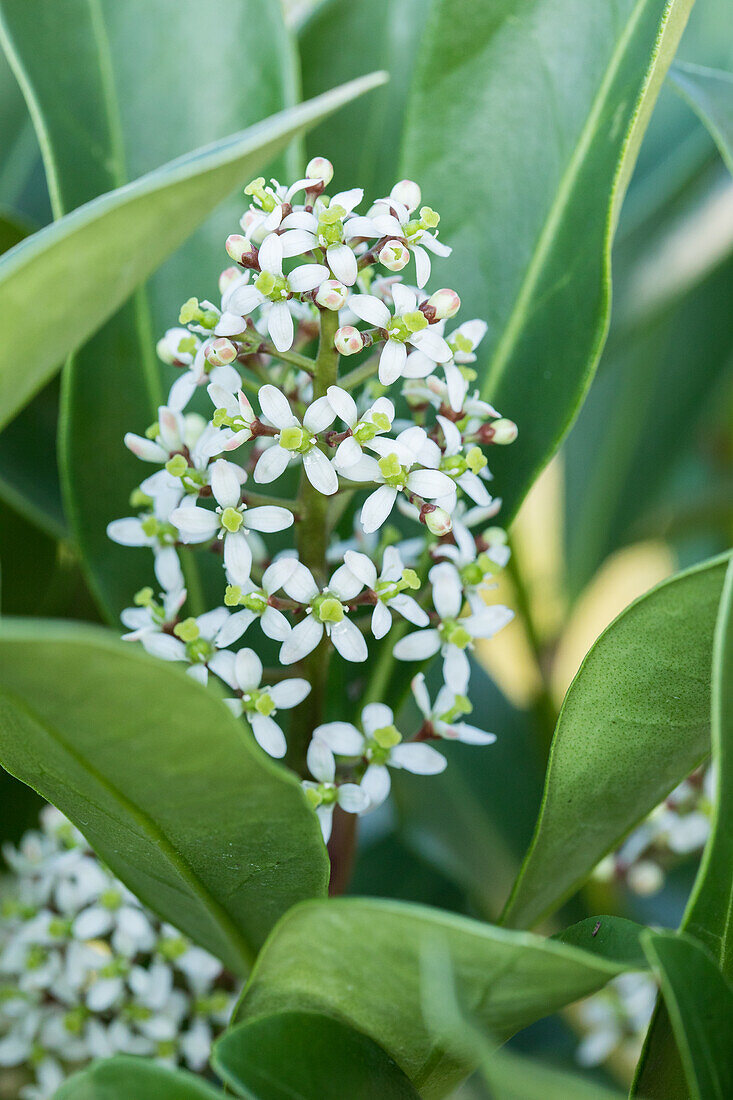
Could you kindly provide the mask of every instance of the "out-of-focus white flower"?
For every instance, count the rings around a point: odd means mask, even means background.
[[[358,814],[366,811],[369,807],[369,797],[359,785],[352,783],[335,784],[336,768],[333,754],[324,741],[313,738],[307,752],[307,762],[309,770],[316,781],[306,780],[302,782],[306,794],[318,817],[324,840],[327,844],[331,834],[333,814],[336,805],[340,806],[345,812]]]
[[[434,704],[431,704],[423,673],[418,673],[411,682],[411,687],[417,706],[433,734],[447,740],[455,740],[474,745],[488,745],[495,742],[497,736],[486,732],[464,721],[463,716],[471,713],[473,709],[466,695],[455,692],[449,684],[444,684],[438,693]]]

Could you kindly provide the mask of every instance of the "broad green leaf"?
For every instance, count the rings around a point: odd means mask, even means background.
[[[729,168],[733,173],[733,72],[727,72],[696,65],[679,63],[674,66],[670,78],[673,85],[694,109],[710,132],[719,148],[721,155]]]
[[[431,983],[429,971],[436,954],[444,953],[452,975],[458,1002],[469,1014],[474,1025],[500,1041],[537,1019],[597,989],[625,969],[638,967],[638,935],[629,937],[628,958],[612,960],[527,933],[513,932],[420,906],[365,899],[340,899],[305,903],[292,909],[278,924],[260,954],[236,1016],[241,1021],[281,1011],[313,1011],[333,1015],[370,1036],[399,1064],[425,1100],[444,1096],[478,1064],[473,1051],[455,1049],[440,1024],[440,996]]]
[[[273,924],[296,901],[325,892],[328,876],[327,860],[316,821],[295,779],[264,756],[216,696],[176,668],[150,658],[99,629],[41,621],[4,620],[0,627],[0,764],[60,808],[80,828],[98,854],[141,900],[241,973],[246,970]]]
[[[54,1095],[53,1100],[224,1100],[224,1094],[211,1086],[199,1077],[185,1071],[168,1069],[149,1061],[125,1055],[120,1055],[113,1058],[95,1063],[68,1079]]]
[[[651,966],[659,979],[684,1069],[687,1087],[680,1081],[674,1091],[664,1093],[671,1100],[677,1095],[696,1100],[728,1100],[733,1094],[733,990],[705,948],[690,936],[650,932],[643,933],[642,942]]]
[[[367,202],[387,194],[397,181],[406,101],[429,0],[351,0],[346,4],[339,0],[326,0],[318,5],[303,25],[299,34],[303,96],[310,98],[359,73],[384,68],[390,75],[389,84],[350,106],[314,128],[305,139],[308,156],[325,155],[333,162],[337,187],[363,186]]]
[[[573,893],[601,859],[683,779],[699,764],[709,750],[710,672],[715,621],[728,559],[726,555],[674,576],[631,604],[604,632],[590,650],[566,695],[553,740],[542,803],[534,838],[504,914],[504,922],[513,927],[531,926]]]
[[[0,259],[0,289],[8,317],[0,356],[0,424],[11,418],[58,368],[62,360],[85,341],[192,231],[223,198],[280,152],[298,134],[331,111],[383,81],[377,73],[267,119],[245,131],[180,158],[134,182],[91,201],[31,237]],[[46,292],[43,312],[29,320],[35,292],[42,283]],[[24,371],[19,374],[15,349],[22,338],[25,357]]]
[[[441,283],[457,286],[467,315],[484,317],[490,325],[478,361],[483,393],[520,426],[518,443],[493,456],[492,466],[510,517],[574,419],[591,379],[607,330],[610,286],[610,246],[624,192],[654,101],[692,6],[692,0],[624,0],[612,5],[576,0],[506,0],[502,3],[440,0],[431,9],[418,58],[405,131],[403,173],[420,181],[426,199],[442,214],[441,237],[453,246],[453,257],[439,264]]]
[[[481,1068],[481,1075],[489,1091],[490,1100],[622,1100],[625,1095],[581,1077],[528,1058],[521,1058],[508,1052],[501,1051],[492,1056]]]
[[[305,1012],[287,1012],[255,1019],[229,1030],[214,1046],[213,1064],[220,1077],[240,1096],[253,1100],[341,1100],[372,1100],[377,1096],[386,1100],[419,1100],[418,1094],[400,1068],[373,1040],[332,1017]]]

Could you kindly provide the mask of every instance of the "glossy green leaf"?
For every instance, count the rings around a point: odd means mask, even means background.
[[[487,1087],[490,1100],[622,1100],[625,1095],[581,1077],[528,1058],[521,1058],[502,1050],[489,1059],[481,1069],[481,1076]]]
[[[635,601],[607,628],[589,651],[565,698],[553,740],[542,803],[534,838],[503,918],[511,926],[529,926],[554,909],[584,881],[602,857],[699,764],[709,750],[710,674],[714,627],[728,559],[726,555],[677,575]]]
[[[246,969],[277,918],[298,900],[325,892],[328,876],[327,860],[316,821],[296,780],[262,754],[211,690],[203,689],[177,668],[150,658],[98,629],[40,621],[4,620],[0,628],[0,764],[66,813],[82,831],[96,852],[142,901],[240,972]]]
[[[650,963],[660,982],[666,1008],[669,1014],[684,1069],[687,1087],[680,1081],[674,1091],[665,1093],[669,1100],[678,1095],[697,1100],[728,1100],[733,1094],[733,989],[706,950],[692,936],[647,932],[641,938]]]
[[[255,1019],[230,1030],[216,1043],[212,1062],[221,1079],[240,1096],[253,1100],[341,1100],[372,1100],[377,1096],[385,1100],[419,1100],[418,1094],[400,1068],[373,1040],[332,1017],[305,1012],[287,1012]]]
[[[209,147],[187,155],[77,209],[31,237],[0,260],[0,287],[8,321],[0,356],[0,402],[5,423],[59,367],[61,361],[95,331],[143,281],[238,184],[264,166],[295,137],[315,121],[382,81],[380,74],[358,80],[309,103],[294,107]],[[47,291],[41,316],[36,309],[30,324],[35,292],[41,283]],[[15,349],[22,338],[27,368],[19,374]]]
[[[501,3],[443,0],[433,5],[423,37],[406,124],[403,173],[419,180],[426,200],[441,212],[441,236],[454,247],[451,259],[436,262],[442,284],[455,285],[463,297],[466,316],[483,316],[490,324],[478,361],[483,393],[519,425],[519,441],[491,458],[507,514],[511,516],[576,415],[594,371],[608,325],[610,245],[623,195],[651,109],[692,5],[692,0],[623,0],[616,4],[590,4],[585,0],[505,0]]]
[[[390,75],[389,84],[354,103],[314,128],[305,139],[308,156],[326,155],[334,165],[336,183],[341,187],[364,187],[367,201],[386,195],[397,181],[406,103],[425,16],[429,5],[427,0],[348,0],[326,0],[318,5],[302,26],[299,35],[303,96],[310,98],[357,74],[384,68]]]
[[[628,939],[628,958],[612,960],[527,933],[513,932],[424,907],[366,899],[342,899],[298,905],[280,921],[259,956],[237,1013],[239,1021],[281,1011],[314,1011],[336,1016],[368,1035],[393,1057],[426,1100],[444,1096],[478,1064],[474,1051],[455,1049],[440,1024],[440,995],[429,975],[433,959],[443,952],[450,967],[458,1001],[469,1012],[473,1023],[492,1037],[503,1039],[544,1015],[601,987],[615,974],[638,964],[638,933]]]
[[[95,1063],[68,1079],[54,1095],[53,1100],[223,1100],[224,1094],[211,1086],[199,1077],[185,1071],[168,1069],[149,1061],[124,1055],[120,1055],[113,1058]]]
[[[671,82],[697,113],[712,135],[729,169],[733,172],[733,73],[685,63],[675,65],[670,75]]]

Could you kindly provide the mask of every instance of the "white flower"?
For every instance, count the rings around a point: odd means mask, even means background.
[[[442,562],[432,567],[429,575],[433,588],[433,602],[440,619],[438,627],[417,631],[401,639],[395,644],[393,652],[396,659],[411,661],[424,660],[441,651],[444,659],[444,681],[453,687],[457,694],[465,694],[470,676],[470,666],[465,650],[472,649],[476,638],[491,638],[513,618],[513,611],[501,605],[494,605],[459,619],[463,598],[461,583],[456,578],[456,570],[448,563]]]
[[[258,258],[261,271],[253,283],[248,283],[235,287],[226,297],[227,312],[242,316],[248,315],[265,302],[271,302],[272,306],[267,315],[267,328],[276,350],[284,352],[291,348],[294,337],[294,326],[288,302],[293,295],[313,290],[329,277],[329,269],[322,264],[307,264],[294,268],[286,277],[283,273],[283,261],[285,254],[282,237],[271,232],[264,240],[259,250]]]
[[[162,362],[168,365],[177,366],[190,366],[202,342],[186,328],[175,327],[167,330],[156,346],[157,353]]]
[[[186,672],[202,684],[207,684],[209,670],[218,676],[228,668],[227,659],[222,650],[240,637],[246,628],[246,622],[240,620],[235,624],[226,607],[220,607],[195,618],[190,617],[175,625],[172,634],[167,632],[144,634],[140,639],[146,651],[152,655],[168,661],[184,661],[191,666]]]
[[[453,483],[447,475],[437,470],[441,456],[439,448],[427,436],[423,428],[413,426],[400,433],[395,439],[378,437],[366,444],[382,456],[378,460],[365,455],[355,463],[342,471],[343,476],[353,481],[375,482],[381,485],[366,500],[361,511],[361,522],[365,532],[370,533],[380,528],[389,516],[399,493],[406,491],[428,501],[453,492]],[[421,468],[413,469],[419,463]]]
[[[184,415],[178,411],[167,406],[161,406],[158,410],[158,419],[149,436],[143,437],[130,433],[125,434],[124,442],[130,451],[143,461],[160,464],[167,462],[172,456],[192,449],[206,427],[206,423],[202,417],[197,414]]]
[[[417,307],[417,296],[413,291],[401,284],[397,283],[391,288],[396,312],[392,315],[386,305],[373,295],[363,294],[352,295],[349,301],[349,308],[361,319],[386,332],[386,340],[380,356],[379,369],[379,381],[384,385],[390,385],[402,375],[407,358],[406,343],[418,349],[434,364],[448,361],[451,357],[451,351],[444,339],[428,325],[426,317]]]
[[[347,426],[349,433],[339,444],[332,461],[336,469],[346,469],[360,459],[363,453],[362,447],[370,442],[378,435],[390,431],[395,415],[394,405],[387,397],[379,397],[361,416],[353,398],[348,392],[337,386],[330,386],[327,392],[327,397],[336,414]]]
[[[317,435],[331,425],[336,414],[326,396],[319,398],[308,407],[301,423],[293,413],[286,397],[274,385],[264,385],[258,394],[262,411],[268,422],[279,430],[274,445],[266,449],[258,460],[253,476],[255,482],[267,484],[279,477],[293,459],[302,459],[306,475],[312,486],[325,495],[331,495],[338,490],[338,477],[330,461],[318,446]]]
[[[388,767],[404,769],[415,774],[438,774],[446,768],[446,759],[434,748],[423,742],[404,743],[394,724],[393,710],[381,703],[370,703],[361,712],[362,733],[350,723],[332,722],[321,725],[314,730],[312,745],[322,742],[332,754],[348,757],[362,757],[367,765],[359,788],[368,796],[370,808],[380,805],[387,797],[391,787]]]
[[[281,648],[279,657],[281,664],[288,665],[300,660],[315,649],[325,634],[329,637],[335,648],[345,660],[358,663],[366,660],[368,653],[366,643],[359,629],[348,617],[348,602],[356,597],[364,586],[345,565],[334,572],[326,588],[320,591],[310,571],[302,563],[298,563],[297,568],[283,586],[287,594],[293,599],[307,605],[305,618],[295,625]]]
[[[296,557],[282,557],[273,562],[265,571],[262,577],[261,587],[257,587],[250,579],[239,585],[228,585],[225,596],[225,602],[228,607],[240,607],[244,609],[231,615],[227,626],[222,629],[222,634],[228,636],[230,630],[235,633],[238,639],[255,619],[259,617],[261,630],[267,637],[282,642],[289,636],[291,629],[290,623],[280,610],[270,604],[270,600],[297,568],[298,562]],[[237,640],[232,634],[231,641]]]
[[[244,716],[250,725],[255,738],[264,751],[276,758],[281,758],[286,754],[287,746],[284,734],[274,718],[278,710],[294,708],[307,697],[311,689],[310,684],[304,679],[287,679],[268,687],[260,688],[263,672],[263,665],[252,649],[243,648],[236,655],[230,652],[224,654],[218,672],[228,685],[241,693],[240,698],[224,700],[236,717]]]
[[[406,589],[416,590],[419,586],[419,579],[413,570],[405,568],[398,549],[390,545],[384,552],[381,572],[378,578],[376,566],[366,554],[348,549],[344,556],[345,565],[363,585],[374,593],[375,603],[371,623],[372,633],[376,639],[382,638],[391,629],[392,619],[388,609],[392,609],[416,626],[427,626],[430,618],[413,597],[406,594]]]
[[[213,424],[217,427],[224,425],[231,430],[231,434],[224,440],[222,449],[227,452],[237,448],[252,438],[252,425],[256,418],[254,411],[245,394],[240,390],[236,397],[224,387],[212,383],[208,386],[207,391],[215,407]]]
[[[197,388],[212,383],[222,386],[230,392],[235,392],[241,388],[241,376],[235,367],[231,364],[212,366],[207,359],[206,354],[207,347],[214,341],[212,337],[200,345],[188,369],[173,384],[169,393],[167,405],[172,410],[180,412],[187,406]],[[240,330],[244,327],[240,323]]]
[[[462,715],[471,713],[473,708],[465,695],[455,692],[450,685],[444,684],[438,693],[434,704],[431,704],[423,673],[418,673],[411,682],[411,689],[417,705],[432,733],[444,739],[455,740],[474,745],[488,745],[495,742],[497,737],[463,721]]]
[[[359,814],[369,808],[369,797],[359,785],[351,783],[335,784],[335,760],[332,752],[325,742],[314,737],[309,746],[307,754],[307,766],[317,782],[306,780],[302,783],[310,802],[314,807],[320,823],[324,842],[328,842],[331,833],[333,813],[335,805],[339,805],[345,812]]]
[[[296,211],[285,217],[279,228],[285,231],[282,238],[285,247],[298,250],[288,254],[293,255],[315,248],[325,249],[327,263],[336,280],[347,286],[353,286],[356,281],[358,272],[357,260],[353,251],[346,241],[349,237],[366,235],[362,233],[356,234],[351,230],[348,218],[363,198],[363,191],[360,187],[334,194],[326,206],[322,198],[317,199],[313,212],[305,211]],[[359,227],[363,229],[364,218],[358,218]],[[377,235],[371,226],[372,232],[366,236]]]
[[[400,239],[414,256],[416,264],[417,284],[420,288],[424,287],[430,276],[431,268],[429,252],[445,258],[451,254],[451,248],[445,245],[430,231],[436,227],[439,221],[438,215],[428,207],[421,207],[418,218],[410,218],[421,202],[420,187],[412,181],[403,180],[392,189],[389,197],[377,200],[368,215],[377,230],[376,235]]]
[[[241,583],[249,577],[252,563],[252,554],[245,532],[249,530],[271,532],[285,529],[294,523],[293,514],[283,507],[266,506],[249,509],[241,501],[241,481],[244,470],[220,458],[211,469],[211,489],[218,506],[215,511],[196,506],[192,499],[171,513],[171,521],[177,528],[184,543],[206,542],[216,537],[224,542],[224,564],[232,583]]]
[[[113,949],[119,954],[127,956],[150,952],[155,945],[156,938],[152,925],[137,901],[128,891],[120,889],[112,882],[95,903],[82,910],[72,923],[72,934],[81,941],[95,940],[110,935]]]
[[[146,588],[137,593],[135,599],[137,606],[124,609],[121,614],[121,622],[128,628],[128,632],[121,637],[128,641],[137,641],[148,635],[161,632],[168,626],[174,624],[178,612],[185,601],[187,593],[185,588],[177,587],[171,591],[167,591],[161,594],[161,602],[155,602],[152,589]]]
[[[492,499],[479,475],[486,474],[487,461],[479,446],[469,446],[464,455],[464,446],[461,432],[453,421],[438,414],[437,419],[443,432],[444,446],[440,467],[476,504],[482,507],[490,506]],[[452,493],[449,500],[439,500],[439,504],[449,510],[452,499]]]

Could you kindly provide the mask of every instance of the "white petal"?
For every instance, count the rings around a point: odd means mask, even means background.
[[[335,775],[335,761],[332,751],[324,741],[319,739],[317,730],[308,747],[306,760],[309,772],[320,782],[332,782]]]
[[[271,564],[265,571],[262,578],[262,588],[268,596],[273,594],[281,588],[285,582],[294,572],[298,564],[297,559],[293,557],[284,557],[278,559]]]
[[[235,584],[242,584],[249,579],[252,563],[252,554],[246,537],[242,531],[228,533],[224,541],[224,564],[231,581]]]
[[[284,230],[290,230],[295,229],[307,232],[312,235],[316,233],[318,225],[318,220],[314,214],[306,211],[300,211],[296,210],[285,217],[281,223],[280,228]],[[285,233],[280,235],[285,237]]]
[[[195,507],[181,507],[174,509],[170,516],[170,521],[179,531],[181,538],[184,542],[200,542],[212,538],[220,528],[219,519],[215,512],[194,506]]]
[[[295,561],[295,567],[282,584],[283,589],[290,598],[302,603],[308,603],[318,595],[319,589],[309,569],[300,562]]]
[[[437,333],[428,328],[413,334],[410,338],[410,343],[419,349],[436,363],[445,363],[452,357],[451,349],[443,338]]]
[[[183,590],[184,580],[176,547],[168,546],[160,549],[155,555],[154,567],[157,580],[163,589],[169,592]]]
[[[449,644],[445,649],[443,668],[444,683],[449,684],[456,694],[466,695],[470,678],[470,663],[465,652]]]
[[[186,649],[184,643],[168,634],[154,633],[144,636],[141,640],[147,653],[165,660],[186,660]]]
[[[213,464],[211,474],[211,487],[218,504],[223,508],[229,507],[236,508],[240,501],[241,489],[241,483],[236,469],[233,464],[223,459],[219,459]]]
[[[366,660],[368,655],[368,649],[364,638],[358,628],[345,617],[342,621],[334,624],[330,635],[333,645],[345,660],[358,663]]]
[[[383,803],[389,794],[391,783],[387,767],[383,765],[370,764],[365,773],[361,783],[361,789],[367,793],[371,807],[375,807]]]
[[[210,660],[209,665],[211,672],[221,679],[233,690],[238,690],[235,667],[236,656],[231,650],[218,650]],[[231,709],[233,703],[240,703],[240,707],[233,709],[240,711],[237,715],[241,714],[241,703],[239,699],[228,701]]]
[[[419,710],[425,718],[429,718],[432,713],[429,694],[426,686],[424,673],[420,672],[415,676],[411,682],[411,689]]]
[[[479,506],[488,506],[492,499],[483,482],[477,475],[470,471],[467,471],[457,479],[457,483],[466,494]]]
[[[394,747],[390,753],[390,763],[415,774],[433,775],[442,772],[447,765],[446,758],[434,748],[423,742],[418,743],[400,744]]]
[[[334,466],[339,472],[343,472],[351,466],[355,465],[360,459],[363,453],[360,445],[353,436],[349,436],[339,444],[332,460]]]
[[[248,648],[243,648],[236,654],[235,663],[235,675],[240,689],[245,692],[258,688],[261,682],[263,670],[262,662],[255,652]]]
[[[382,301],[373,295],[356,294],[350,296],[347,305],[359,318],[370,324],[384,329],[391,321],[391,314]]]
[[[453,363],[446,363],[444,366],[444,373],[447,386],[449,401],[452,409],[457,412],[461,411],[466,395],[468,388],[468,383],[457,366]]]
[[[460,722],[451,725],[449,728],[451,732],[442,732],[442,736],[449,738],[453,738],[467,744],[480,745],[488,745],[496,742],[496,735],[485,732],[465,722]]]
[[[314,732],[314,736],[324,742],[333,753],[343,756],[360,756],[364,747],[364,738],[354,725],[340,721],[334,721],[318,726]]]
[[[288,282],[292,291],[296,293],[303,293],[314,289],[330,277],[329,269],[323,264],[305,264],[297,267],[288,275]]]
[[[362,188],[355,187],[348,190],[336,193],[331,197],[330,206],[341,206],[349,214],[363,200],[364,192]]]
[[[247,326],[243,320],[243,314],[248,313],[263,300],[262,295],[257,291],[257,300],[253,295],[252,298],[255,304],[238,312],[231,312],[227,311],[223,312],[214,330],[216,335],[228,337],[241,334]],[[242,300],[245,305],[249,304],[247,298],[243,296]],[[252,290],[257,290],[253,286]]]
[[[356,814],[363,813],[370,805],[370,800],[366,791],[356,784],[352,783],[345,783],[339,786],[337,798],[338,804],[345,812]]]
[[[328,584],[328,589],[343,603],[347,603],[356,597],[363,588],[363,581],[351,571],[347,564],[342,564],[332,575]]]
[[[397,490],[388,485],[382,485],[367,498],[361,510],[360,519],[364,532],[368,534],[380,529],[391,513],[397,494]]]
[[[283,255],[287,258],[305,254],[315,248],[317,244],[316,238],[313,232],[303,229],[296,228],[281,235],[283,250]]]
[[[303,455],[303,463],[306,476],[313,487],[319,492],[325,495],[332,495],[338,491],[338,476],[330,461],[325,454],[316,447],[313,447]]]
[[[301,659],[316,648],[322,637],[324,628],[322,623],[312,615],[308,616],[294,627],[290,634],[281,647],[279,658],[282,664],[289,665]]]
[[[127,433],[124,437],[124,444],[135,456],[146,462],[159,463],[166,462],[169,456],[169,452],[160,445],[152,440],[138,436],[132,433]]]
[[[239,404],[236,398],[225,387],[212,383],[207,388],[207,392],[215,408],[224,408],[229,416],[238,416],[240,412]]]
[[[378,640],[385,636],[391,628],[392,624],[392,618],[389,611],[383,602],[380,599],[374,607],[371,623],[371,628],[373,636]]]
[[[446,245],[435,237],[425,231],[420,238],[422,245],[434,254],[444,258],[452,254],[452,248]]]
[[[217,646],[223,648],[228,646],[239,640],[256,617],[254,612],[246,608],[231,615],[216,636],[216,642]]]
[[[395,610],[404,618],[416,626],[423,627],[429,625],[429,617],[414,598],[409,596],[405,593],[401,593],[389,600],[387,606]]]
[[[462,442],[462,436],[460,431],[454,422],[443,416],[439,415],[436,418],[442,429],[445,440],[445,453],[449,455],[455,455],[461,450]]]
[[[356,216],[347,220],[344,225],[344,235],[347,240],[356,237],[372,238],[384,235],[376,223],[375,219],[363,216]],[[402,231],[398,224],[397,236],[400,236]]]
[[[229,618],[229,610],[225,607],[218,607],[197,617],[196,621],[202,636],[209,639],[213,638],[226,623]]]
[[[376,566],[366,554],[352,550],[346,550],[344,557],[344,562],[351,572],[361,581],[362,585],[372,590],[377,582],[377,573]]]
[[[381,703],[370,703],[365,706],[361,713],[361,724],[367,737],[372,737],[375,731],[389,726],[394,723],[394,715],[392,709],[385,704]]]
[[[264,240],[259,248],[258,259],[261,270],[266,271],[277,276],[282,276],[283,272],[282,264],[283,256],[283,247],[281,239],[279,235],[275,233],[270,233]]]
[[[399,640],[394,646],[393,654],[396,659],[414,661],[425,659],[437,653],[441,645],[441,637],[436,629],[428,629],[415,632]]]
[[[410,490],[423,498],[432,499],[445,495],[453,495],[454,489],[451,479],[445,474],[436,470],[422,470],[418,469],[413,471],[408,475],[407,484]]]
[[[273,685],[269,690],[269,694],[277,709],[290,709],[300,704],[309,694],[311,690],[311,685],[307,680],[300,678],[292,678]]]
[[[253,474],[254,481],[259,484],[267,484],[277,479],[287,467],[290,461],[291,453],[277,444],[264,450],[257,462]]]
[[[435,362],[416,349],[409,353],[405,364],[402,371],[403,378],[424,378],[431,374],[435,368]]]
[[[107,527],[107,534],[110,539],[121,545],[128,546],[150,546],[151,538],[143,532],[141,520],[134,518],[125,518],[110,522]]]
[[[462,594],[462,586],[459,573],[451,563],[441,562],[430,569],[429,578],[432,585],[432,592],[433,604],[441,619],[454,619],[459,615],[463,601]]]
[[[423,288],[430,277],[431,269],[431,262],[428,254],[424,249],[417,245],[413,245],[411,250],[415,258],[416,268],[416,280],[419,288]]]
[[[356,403],[350,393],[338,386],[334,385],[329,387],[327,391],[327,396],[331,406],[337,415],[348,427],[353,428],[357,422],[358,418],[358,411]]]
[[[294,335],[294,326],[292,316],[287,302],[280,302],[273,305],[267,315],[267,326],[269,334],[277,351],[281,352],[288,351],[292,346]]]
[[[414,292],[410,288],[399,282],[396,282],[391,285],[391,289],[396,311],[399,314],[414,312],[417,307],[417,298]]]
[[[353,251],[346,243],[332,245],[327,248],[327,258],[328,264],[335,278],[347,286],[353,286],[356,282],[358,271],[357,261]]]
[[[512,610],[502,605],[493,605],[478,613],[470,616],[463,622],[466,628],[472,636],[482,638],[491,638],[514,618],[514,614]]]
[[[321,805],[317,807],[316,812],[321,829],[324,842],[327,844],[331,836],[334,806],[332,803],[328,805]]]
[[[303,418],[303,424],[306,429],[314,435],[323,431],[331,425],[336,415],[335,409],[331,404],[328,396],[323,396],[312,403],[307,409]]]
[[[234,335],[243,330],[241,318],[251,312],[266,300],[263,294],[258,290],[254,284],[244,284],[236,287],[231,296],[227,300],[227,312],[224,316],[236,315],[240,318],[238,327],[233,319],[233,327],[238,331],[227,334]]]
[[[388,339],[385,343],[379,360],[379,380],[382,385],[389,386],[400,377],[407,358],[407,352],[404,344],[396,340]]]
[[[283,641],[290,635],[291,629],[290,623],[281,611],[272,607],[268,607],[263,613],[260,619],[260,625],[263,632],[267,637],[277,641]]]
[[[284,394],[273,385],[267,384],[259,388],[258,397],[262,412],[271,425],[281,430],[289,426],[298,424],[297,418],[293,414],[288,401]]]
[[[362,453],[361,457],[354,465],[350,465],[341,470],[342,476],[352,481],[373,482],[379,482],[383,480],[377,461],[373,458]]]
[[[261,532],[273,532],[285,530],[294,524],[294,516],[288,509],[276,506],[267,505],[248,509],[244,514],[244,526],[250,529]]]
[[[258,714],[248,715],[248,720],[251,726],[254,737],[262,749],[272,757],[280,759],[285,756],[287,749],[287,742],[281,729],[271,717]]]

